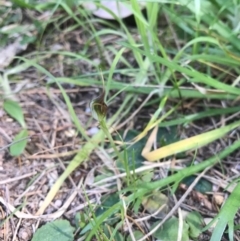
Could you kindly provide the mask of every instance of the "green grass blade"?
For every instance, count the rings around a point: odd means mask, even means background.
[[[221,209],[219,215],[213,220],[217,219],[218,220],[215,228],[212,234],[210,241],[221,240],[221,238],[224,232],[227,225],[228,225],[229,231],[229,240],[232,241],[234,240],[233,236],[233,232],[234,228],[233,223],[234,218],[240,206],[239,200],[240,194],[240,184],[239,182],[231,194],[227,199],[225,203]]]

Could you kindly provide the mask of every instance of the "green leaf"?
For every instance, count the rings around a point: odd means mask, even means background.
[[[74,234],[73,236],[74,229],[67,220],[57,220],[46,224],[37,230],[32,239],[32,241],[73,241],[74,239]]]
[[[18,103],[18,102],[11,100],[10,101],[9,99],[4,101],[4,110],[13,118],[18,121],[20,125],[24,128],[26,128],[26,125],[24,120],[23,111],[19,104]]]
[[[129,170],[133,170],[141,166],[142,166],[142,162],[146,160],[141,155],[142,150],[146,144],[147,138],[145,137],[146,138],[142,138],[141,140],[126,148],[121,152],[122,159],[124,159],[124,157],[127,157],[127,163]],[[124,140],[125,142],[129,142],[130,141],[139,134],[139,132],[134,130],[129,130]],[[117,160],[117,165],[120,170],[122,170],[126,171],[126,169],[122,162],[119,160]],[[122,134],[124,133],[120,133],[120,136],[124,135]]]
[[[133,234],[135,238],[135,240],[137,240],[141,239],[144,235],[141,231],[137,230],[135,230],[134,229]],[[132,241],[132,239],[130,235],[130,233],[128,237],[127,236],[127,241]]]
[[[160,127],[157,134],[157,139],[158,139],[160,144],[162,145],[160,146],[165,146],[169,144],[173,143],[179,140],[180,140],[178,136],[178,131],[176,126],[171,126],[170,128]]]
[[[178,240],[178,235],[179,221],[176,217],[172,217],[164,223],[162,227],[161,227],[152,235],[156,238],[162,241]],[[181,241],[189,241],[188,232],[188,228],[189,228],[188,224],[184,221],[183,220],[183,225],[182,236]],[[153,226],[155,226],[159,223],[157,223]]]
[[[104,212],[114,205],[119,202],[119,195],[116,193],[113,194],[109,196],[106,196],[101,199],[101,206],[96,209],[95,215],[98,216],[102,215]]]
[[[25,8],[32,9],[33,7],[33,5],[29,4],[28,1],[20,0],[12,0],[14,4],[20,7]]]
[[[207,180],[203,178],[201,178],[195,186],[194,189],[195,190],[204,194],[207,192],[211,192],[212,190],[212,183],[211,183]],[[182,184],[183,183],[188,186],[190,186],[195,180],[196,178],[197,177],[192,175],[192,176],[187,177],[182,180]]]
[[[23,45],[27,44],[32,43],[36,40],[36,36],[32,36],[24,35],[20,43],[22,45]]]
[[[198,238],[201,233],[202,233],[202,229],[203,227],[204,221],[202,217],[198,212],[194,211],[188,214],[186,218],[186,222],[188,223],[189,227],[189,236],[192,238]]]
[[[143,198],[142,203],[144,210],[146,210],[151,214],[153,214],[157,212],[157,210],[160,210],[155,216],[156,217],[162,219],[164,218],[169,210],[168,204],[169,200],[167,196],[159,191],[154,191],[151,195]],[[160,211],[161,206],[162,208]]]
[[[149,136],[149,134],[142,138],[138,141],[124,149],[121,153],[123,159],[127,160],[127,166],[130,170],[134,170],[139,167],[143,165],[142,163],[146,160],[145,159],[142,155],[142,151],[146,143]],[[161,147],[179,140],[177,136],[177,129],[174,125],[169,128],[163,127],[159,128],[157,135],[157,138],[161,144]],[[131,142],[134,138],[140,134],[142,134],[138,131],[134,130],[129,130],[124,140],[126,142]],[[120,160],[117,160],[117,167],[121,170],[126,171],[126,168]],[[120,137],[124,134],[120,132]],[[117,138],[117,140],[122,140],[119,138]]]
[[[15,137],[13,141],[13,143],[10,147],[10,154],[13,156],[19,156],[24,150],[26,146],[28,139],[28,133],[27,129],[24,129],[20,131]]]

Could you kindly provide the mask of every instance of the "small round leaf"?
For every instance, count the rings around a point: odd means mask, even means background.
[[[10,154],[13,156],[19,156],[24,150],[26,146],[28,139],[28,131],[25,129],[24,129],[20,131],[15,137],[13,141],[13,143],[10,147]]]
[[[4,110],[13,118],[18,121],[20,125],[24,128],[26,128],[26,125],[24,120],[23,111],[19,104],[18,103],[18,102],[11,100],[10,101],[9,99],[4,101]]]
[[[32,241],[73,241],[74,239],[74,234],[73,236],[74,229],[67,220],[56,220],[52,222],[50,222],[48,223],[43,226],[37,230],[32,239]]]

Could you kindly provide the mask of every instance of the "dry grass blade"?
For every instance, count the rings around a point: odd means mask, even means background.
[[[163,147],[148,153],[143,153],[143,156],[149,161],[156,161],[165,157],[173,155],[178,153],[183,152],[188,150],[197,149],[222,137],[227,133],[232,130],[236,128],[240,125],[239,121],[224,127],[195,136]]]

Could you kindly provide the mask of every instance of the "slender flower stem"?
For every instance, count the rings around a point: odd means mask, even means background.
[[[108,128],[107,127],[105,119],[103,119],[103,120],[99,122],[99,124],[103,131],[105,135],[106,135],[110,142],[115,152],[119,159],[120,160],[122,160],[122,158],[119,151],[118,150],[112,137],[111,133],[110,133]]]

